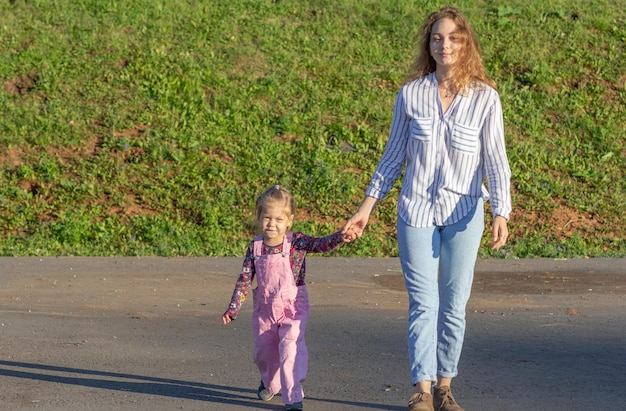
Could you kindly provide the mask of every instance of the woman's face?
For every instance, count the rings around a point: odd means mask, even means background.
[[[448,67],[457,62],[464,43],[462,37],[459,33],[456,25],[453,20],[446,18],[442,18],[433,24],[430,40],[430,53],[438,67]]]

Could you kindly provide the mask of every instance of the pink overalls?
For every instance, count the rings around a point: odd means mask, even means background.
[[[304,338],[309,310],[309,300],[306,285],[296,286],[290,262],[290,252],[293,233],[289,232],[285,235],[282,254],[261,255],[262,245],[262,236],[256,237],[254,241],[255,273],[258,286],[253,291],[254,311],[252,317],[252,325],[254,337],[254,360],[260,372],[263,383],[268,390],[275,394],[280,391],[284,404],[290,404],[302,401],[304,395],[302,385],[306,377],[308,365],[308,354]]]

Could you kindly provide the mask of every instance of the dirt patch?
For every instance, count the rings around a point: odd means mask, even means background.
[[[35,89],[36,84],[39,79],[39,75],[34,72],[30,72],[26,74],[13,79],[7,80],[4,82],[4,86],[5,90],[8,94],[15,95],[24,95],[30,92]]]
[[[568,273],[569,274],[547,272],[543,273],[526,273],[520,272],[502,273],[498,272],[490,273],[478,272],[475,276],[472,293],[510,294],[585,294],[590,292],[608,294],[626,294],[626,275],[610,274]],[[405,291],[404,278],[399,275],[379,275],[372,278],[373,282],[385,288],[397,291]]]
[[[608,274],[568,273],[569,274],[545,272],[546,273],[477,273],[474,283],[473,291],[480,293],[550,294],[584,294],[590,292],[608,294],[626,294],[626,276],[622,275]]]

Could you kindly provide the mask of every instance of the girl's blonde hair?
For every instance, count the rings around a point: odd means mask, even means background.
[[[289,190],[279,185],[274,185],[259,196],[256,201],[256,219],[259,220],[261,214],[266,207],[271,203],[277,203],[282,205],[287,208],[290,215],[295,215],[296,210],[294,197]]]
[[[436,71],[436,63],[430,52],[430,41],[434,24],[440,19],[447,18],[453,21],[457,28],[458,34],[463,41],[464,46],[452,70],[454,88],[465,93],[468,88],[481,87],[485,84],[495,89],[495,82],[486,75],[477,39],[470,26],[469,22],[457,8],[447,6],[429,15],[418,32],[416,37],[419,47],[416,58],[411,67],[411,71],[406,79],[407,83]]]

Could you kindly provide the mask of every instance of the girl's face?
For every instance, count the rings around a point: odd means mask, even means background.
[[[259,216],[259,224],[262,230],[264,238],[264,243],[269,246],[276,246],[282,244],[285,235],[287,231],[292,225],[294,217],[290,212],[289,208],[282,204],[272,203],[268,203],[262,210]]]
[[[458,32],[457,27],[453,20],[446,18],[442,18],[433,24],[430,40],[430,53],[438,67],[449,67],[457,61],[461,50],[464,44],[461,36]]]

